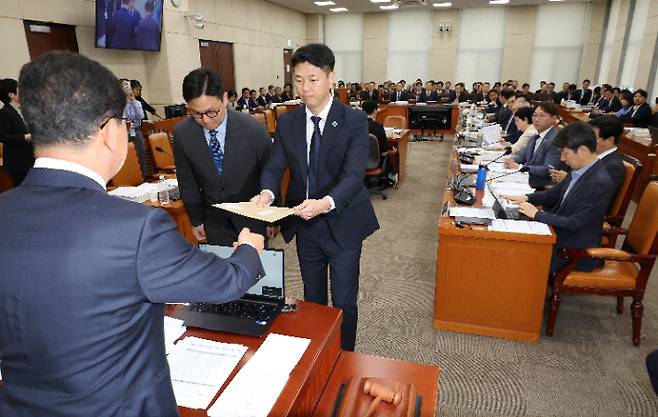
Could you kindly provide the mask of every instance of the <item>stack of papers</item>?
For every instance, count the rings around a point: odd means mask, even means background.
[[[495,215],[494,211],[490,208],[483,208],[461,207],[451,207],[449,210],[449,216],[454,217],[465,217],[487,219],[495,219]]]
[[[488,230],[492,231],[516,233],[543,235],[552,235],[548,225],[540,222],[516,220],[493,220],[490,226],[488,226]]]
[[[184,326],[184,321],[182,320],[166,316],[164,318],[164,327],[165,345],[167,355],[174,347],[175,342],[184,334],[186,330],[186,326]]]
[[[290,374],[303,355],[310,343],[310,339],[281,335],[272,333],[266,339],[258,350],[242,369],[238,373],[213,405],[208,411],[209,417],[266,417],[269,413],[286,384]]]
[[[167,358],[169,363],[172,385],[176,400],[179,406],[196,409],[206,409],[216,394],[235,368],[247,350],[246,346],[235,344],[229,344],[193,337],[187,337],[177,343]]]
[[[463,173],[474,173],[478,171],[479,165],[475,164],[460,164],[460,171]]]
[[[157,199],[157,193],[163,188],[170,190],[178,187],[177,179],[168,179],[162,182],[154,183],[143,183],[138,186],[132,187],[120,187],[108,192],[108,194],[131,201],[142,203],[150,199]]]
[[[501,134],[502,130],[501,126],[497,124],[488,126],[482,128],[483,143],[488,145],[499,142],[501,138]]]

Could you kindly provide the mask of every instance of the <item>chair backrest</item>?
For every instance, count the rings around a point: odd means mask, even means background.
[[[154,163],[157,169],[161,170],[176,165],[173,156],[173,151],[169,137],[168,132],[157,132],[149,135],[148,138],[149,144],[152,152]]]
[[[126,159],[121,169],[111,180],[114,186],[136,186],[142,184],[144,181],[141,171],[134,143],[130,142],[129,141]]]
[[[272,109],[264,109],[263,112],[265,116],[267,129],[270,136],[273,136],[276,130],[276,118]]]
[[[633,157],[622,154],[623,162],[626,174],[625,179],[617,193],[609,211],[608,215],[618,217],[623,217],[627,210],[629,204],[642,168],[640,161]]]
[[[374,134],[369,134],[369,149],[367,165],[367,170],[377,169],[379,165],[380,157],[379,144],[377,138]]]
[[[339,101],[344,104],[349,105],[349,99],[347,90],[343,87],[341,87],[336,89],[338,96]]]
[[[658,230],[658,195],[658,181],[650,181],[646,187],[640,200],[627,234],[626,241],[634,250],[637,254],[647,255],[651,249]]]
[[[280,117],[280,115],[288,111],[288,107],[284,105],[282,106],[277,106],[274,108],[275,112],[276,118]]]
[[[266,125],[266,120],[265,115],[261,112],[257,112],[259,113],[252,113],[252,116],[262,123]]]
[[[400,129],[407,129],[408,127],[408,123],[406,118],[402,116],[394,115],[390,115],[392,116],[387,116],[384,120],[384,124],[383,122],[384,127],[388,127]]]

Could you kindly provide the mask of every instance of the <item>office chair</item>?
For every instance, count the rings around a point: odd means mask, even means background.
[[[167,131],[163,132],[152,133],[148,135],[148,141],[153,157],[154,164],[157,171],[171,172],[175,171],[175,163],[173,149]]]
[[[385,172],[385,168],[388,158],[385,157],[381,167],[379,166],[381,155],[377,138],[374,134],[369,134],[369,149],[367,165],[365,175],[366,185],[369,185],[370,178],[376,177],[378,187],[376,190],[369,187],[370,194],[375,194],[380,195],[385,201],[387,197],[384,191],[384,183],[381,175]]]
[[[254,118],[265,125],[267,125],[265,114],[261,112],[258,112],[250,114],[254,117]]]
[[[384,127],[387,127],[399,129],[407,129],[408,127],[408,122],[406,118],[402,116],[392,115],[391,116],[387,116],[384,120],[384,124],[383,122]]]
[[[569,259],[569,263],[556,274],[552,286],[551,302],[546,330],[547,336],[552,336],[562,294],[567,293],[604,295],[617,297],[617,314],[623,314],[623,301],[625,297],[631,297],[632,339],[634,345],[639,347],[640,339],[644,292],[658,253],[658,181],[653,180],[646,187],[628,230],[620,228],[611,228],[605,233],[618,235],[623,234],[627,236],[621,250],[610,248],[562,249],[559,254],[562,258]],[[589,272],[575,271],[576,263],[581,259],[604,259],[604,265]]]
[[[642,165],[640,161],[633,157],[621,153],[626,173],[624,182],[618,191],[614,199],[611,207],[605,219],[604,230],[614,227],[621,227],[632,196],[634,194],[637,182],[642,169]],[[614,248],[616,244],[617,235],[606,236],[602,238],[602,246],[607,247]]]
[[[276,117],[273,110],[271,109],[264,109],[263,112],[265,116],[267,129],[270,136],[273,137],[275,133],[276,129]]]
[[[126,159],[120,170],[111,180],[111,182],[114,187],[125,186],[137,186],[143,183],[144,181],[141,170],[134,143],[130,142],[128,144],[128,149]]]

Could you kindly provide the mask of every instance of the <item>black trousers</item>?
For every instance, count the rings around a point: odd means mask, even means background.
[[[658,349],[647,356],[646,360],[646,364],[649,375],[653,388],[658,396]]]
[[[296,237],[297,249],[304,289],[304,297],[306,301],[326,305],[328,301],[328,271],[331,284],[332,305],[343,310],[343,320],[341,328],[341,349],[353,352],[355,345],[358,316],[357,298],[359,285],[361,245],[354,248],[341,248],[333,236],[325,218],[319,218],[311,221],[303,225],[298,229]]]

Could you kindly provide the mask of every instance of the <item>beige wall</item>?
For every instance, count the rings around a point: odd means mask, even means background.
[[[368,81],[373,80],[378,84],[387,78],[387,71],[386,58],[388,54],[388,37],[389,13],[366,13],[363,17],[364,21],[363,30],[363,80]]]
[[[165,4],[161,53],[96,49],[94,45],[95,5],[94,0],[0,0],[0,56],[4,57],[0,63],[0,76],[17,78],[20,67],[29,60],[29,55],[22,20],[34,20],[75,25],[80,52],[104,64],[120,77],[140,79],[144,87],[144,94],[154,106],[182,102],[181,83],[186,73],[200,65],[198,39],[222,41],[234,43],[234,55],[236,82],[238,86],[257,87],[270,84],[283,84],[283,49],[288,47],[289,39],[293,49],[306,43],[306,16],[302,14],[263,0],[184,0],[180,8],[174,8],[168,0]],[[198,29],[184,16],[189,13],[202,14],[205,19],[205,29]]]
[[[450,9],[448,10],[437,10],[432,12],[432,45],[430,61],[430,73],[432,78],[436,80],[453,80],[454,84],[455,75],[454,73],[456,65],[460,23],[460,9]],[[450,21],[451,25],[451,31],[447,32],[441,32],[437,29],[441,21]]]
[[[648,85],[651,72],[655,73],[657,69],[652,67],[653,51],[655,47],[656,41],[658,34],[658,0],[652,0],[649,7],[642,46],[642,51],[647,51],[647,53],[640,54],[635,80],[635,85],[645,89],[652,88]]]
[[[602,46],[602,37],[604,29],[604,23],[607,6],[607,0],[593,0],[590,5],[590,10],[589,23],[585,34],[585,38],[580,68],[579,80],[589,79],[595,82],[596,69]]]
[[[521,84],[530,80],[530,72],[532,57],[537,14],[537,6],[517,6],[515,7],[509,7],[506,15],[505,36],[501,66],[501,80],[516,79]]]
[[[608,76],[608,82],[612,84],[617,84],[621,75],[621,68],[620,64],[621,60],[625,34],[630,8],[630,1],[622,1],[621,3],[618,20],[617,24],[615,28],[611,28],[608,30],[614,30],[614,43],[612,55],[610,62]]]

